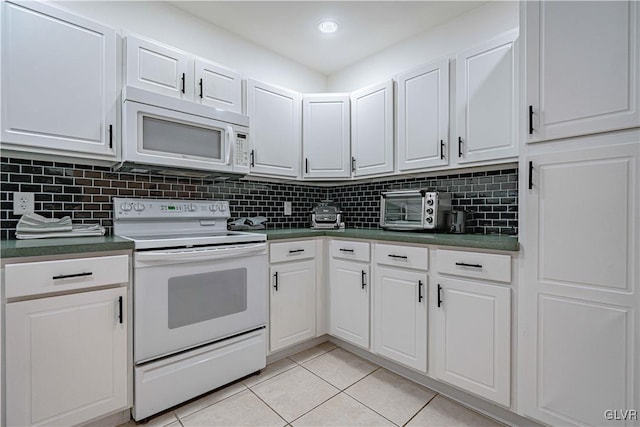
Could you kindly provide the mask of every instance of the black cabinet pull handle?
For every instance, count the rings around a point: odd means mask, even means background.
[[[202,98],[203,98],[203,81],[202,77],[199,81],[199,91],[200,89],[199,97]]]
[[[274,275],[274,287],[275,291],[278,291],[278,272],[275,272]]]
[[[439,283],[437,286],[437,307],[441,307],[443,301],[442,298],[442,287]]]
[[[534,114],[532,105],[529,105],[529,135],[533,134],[534,129],[533,124],[533,114]]]
[[[440,157],[441,159],[445,159],[445,156],[444,151],[445,145],[443,140],[441,140],[440,143]]]
[[[185,91],[185,73],[182,73],[181,81],[182,83],[182,87],[181,91],[184,95]]]
[[[118,299],[119,315],[118,314],[119,323],[122,324],[123,322],[123,298],[121,295]]]
[[[389,253],[388,257],[401,259],[405,259],[405,260],[409,258],[406,256],[390,254]]]
[[[352,249],[346,249],[340,248],[339,251],[344,252],[352,253],[355,251]]]
[[[91,272],[84,272],[82,273],[68,274],[64,275],[52,276],[53,280],[55,280],[73,278],[84,277],[91,276],[94,274]]]
[[[109,126],[109,148],[113,148],[113,126],[111,123]]]
[[[422,290],[423,286],[423,285],[422,281],[419,281],[418,284],[418,302],[422,302],[423,298]]]
[[[255,167],[255,151],[253,150],[251,150],[250,157],[250,167]]]
[[[533,187],[533,162],[531,161],[529,161],[529,165],[528,182],[528,188],[530,191]]]
[[[352,173],[353,172],[355,172],[356,168],[356,161],[355,157],[352,157],[351,162]]]
[[[289,254],[298,253],[304,252],[304,249],[297,249],[293,250],[288,250]]]
[[[462,148],[463,142],[462,138],[460,136],[458,139],[458,156],[461,157],[463,156]]]
[[[309,174],[309,165],[308,158],[305,158],[305,173]]]
[[[471,267],[478,268],[482,268],[483,266],[479,264],[470,264],[462,262],[457,262],[454,264],[458,266]]]
[[[366,277],[366,273],[363,269],[361,272],[361,289],[364,289],[366,285],[366,280],[365,282]]]

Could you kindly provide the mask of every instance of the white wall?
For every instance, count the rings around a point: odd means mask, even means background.
[[[282,86],[302,92],[326,92],[326,76],[285,58],[270,50],[263,48],[166,3],[157,1],[62,1],[56,0],[55,3],[77,14],[120,30],[128,30],[147,37],[198,55],[240,72],[244,76]]]
[[[333,92],[352,91],[381,81],[392,77],[399,73],[439,58],[473,46],[508,30],[518,27],[519,23],[519,7],[517,1],[492,1],[428,31],[417,35],[405,40],[340,71],[328,76],[328,91]]]

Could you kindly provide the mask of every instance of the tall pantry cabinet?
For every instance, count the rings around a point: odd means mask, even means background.
[[[629,410],[637,410],[640,399],[640,260],[640,180],[639,49],[640,5],[635,2],[579,2],[529,1],[521,6],[521,34],[525,47],[525,102],[522,106],[524,154],[521,159],[520,172],[523,272],[519,308],[519,413],[549,425],[640,425]]]

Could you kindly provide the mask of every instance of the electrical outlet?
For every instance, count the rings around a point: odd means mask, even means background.
[[[28,213],[33,213],[35,209],[34,208],[34,193],[16,192],[13,195],[13,215],[20,215]]]
[[[292,214],[292,206],[291,202],[284,202],[284,215],[287,216],[291,216]]]

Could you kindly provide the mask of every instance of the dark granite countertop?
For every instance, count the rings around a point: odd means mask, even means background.
[[[385,241],[403,243],[410,243],[483,249],[509,251],[519,251],[519,243],[517,237],[504,235],[451,234],[422,232],[387,231],[376,229],[357,229],[331,230],[315,230],[314,229],[275,229],[263,231],[269,241],[273,240],[299,238],[324,236]]]
[[[70,254],[122,250],[131,250],[135,247],[132,241],[113,236],[100,236],[98,237],[81,237],[59,238],[36,239],[20,240],[4,240],[0,241],[0,257],[3,259],[24,257],[60,255]]]

